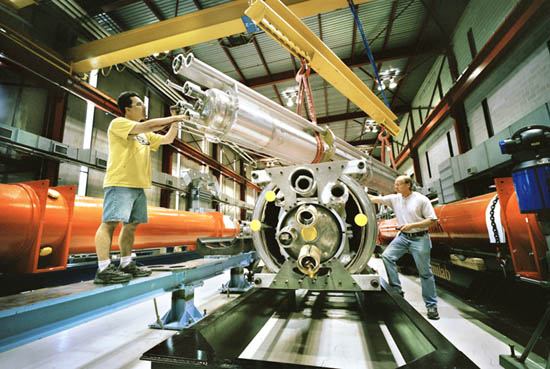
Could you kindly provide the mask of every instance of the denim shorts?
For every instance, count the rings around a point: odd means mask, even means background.
[[[134,188],[111,186],[104,188],[104,198],[102,222],[118,222],[122,221],[124,224],[135,223],[148,223],[147,206],[146,194],[142,188]]]

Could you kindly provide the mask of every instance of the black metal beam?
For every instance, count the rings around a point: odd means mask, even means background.
[[[272,74],[272,79],[267,76],[258,77],[249,79],[246,83],[247,87],[256,88],[276,83],[280,83],[295,79],[295,73],[293,69],[286,71]],[[378,62],[383,62],[397,60],[407,58],[414,54],[414,51],[408,48],[398,48],[389,50],[382,53],[374,53],[373,57]],[[346,58],[342,60],[348,67],[352,69],[365,65],[370,64],[370,62],[367,56],[358,56],[360,57]],[[438,48],[430,47],[422,51],[424,52],[429,53],[436,52],[440,49]],[[313,69],[311,75],[317,74]]]

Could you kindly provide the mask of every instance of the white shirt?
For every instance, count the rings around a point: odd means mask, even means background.
[[[429,199],[425,196],[417,192],[412,192],[409,196],[404,197],[400,194],[394,194],[378,197],[382,204],[392,207],[397,218],[399,225],[402,225],[419,222],[429,218],[436,220],[437,218],[433,207]],[[418,232],[427,230],[427,228],[413,228],[406,232],[410,233]]]

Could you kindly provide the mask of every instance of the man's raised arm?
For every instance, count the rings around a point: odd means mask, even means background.
[[[379,197],[368,194],[367,194],[371,202],[371,203],[376,204],[381,204],[382,202],[380,198]]]
[[[142,133],[146,133],[155,131],[160,129],[166,126],[183,120],[185,116],[183,115],[177,115],[173,116],[160,118],[151,119],[143,122],[138,123],[128,134],[136,135]]]

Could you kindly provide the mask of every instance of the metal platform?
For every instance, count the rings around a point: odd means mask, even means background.
[[[303,309],[303,301],[296,301],[295,291],[257,288],[245,294],[201,321],[146,352],[141,359],[150,361],[154,369],[203,367],[220,368],[301,368],[314,367],[298,363],[294,363],[284,358],[273,360],[244,358],[241,354],[271,317],[276,316],[280,319],[292,319],[292,314]],[[354,340],[364,341],[368,344],[369,360],[364,367],[405,368],[477,368],[477,366],[447,340],[400,296],[386,289],[386,284],[382,280],[384,291],[378,292],[308,292],[315,295],[316,300],[312,312],[321,320],[336,299],[338,311],[350,311],[359,316],[363,325],[363,337],[353,337]],[[285,346],[285,343],[277,342],[283,335],[279,332],[275,332],[273,345]],[[323,332],[308,332],[303,334],[321,334],[329,336],[339,333],[322,330]],[[300,345],[294,338],[288,345]],[[317,337],[306,339],[321,342]],[[394,353],[392,346],[396,346],[399,351]]]
[[[159,269],[164,271],[154,273],[149,277],[135,279],[127,283],[110,285],[94,285],[92,281],[88,281],[60,287],[44,289],[0,298],[0,352],[7,350],[69,328],[131,305],[139,301],[168,292],[177,291],[219,274],[228,269],[250,265],[257,255],[253,252],[230,257],[199,259],[175,265],[153,267],[153,270]]]

